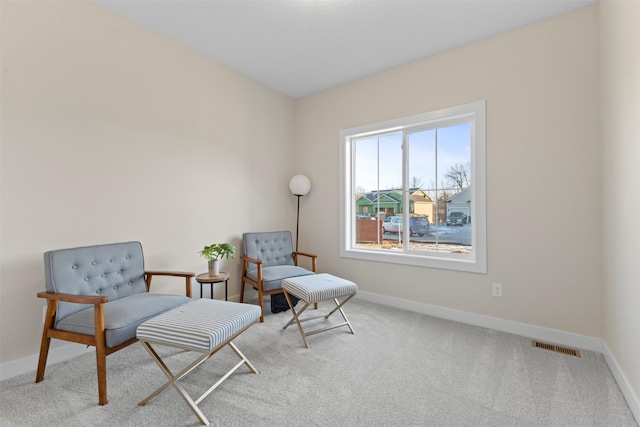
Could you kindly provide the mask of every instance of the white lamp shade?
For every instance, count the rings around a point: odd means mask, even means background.
[[[289,186],[291,191],[294,195],[301,196],[308,194],[311,188],[311,184],[309,178],[303,175],[295,175],[290,181]]]

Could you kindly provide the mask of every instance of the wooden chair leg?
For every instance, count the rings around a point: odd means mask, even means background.
[[[101,345],[96,345],[96,354],[97,376],[98,385],[99,403],[100,406],[106,405],[108,403],[107,396],[106,369],[106,353],[104,347],[104,340],[100,340],[103,341]]]
[[[44,379],[44,375],[46,366],[46,362],[51,339],[47,337],[43,334],[41,345],[38,365],[36,377],[36,383],[40,382]]]
[[[240,297],[239,300],[240,303],[243,303],[244,298],[244,294],[245,284],[244,277],[241,281]]]
[[[186,288],[186,295],[188,298],[192,298],[191,278],[192,277],[185,277],[186,283],[185,282]]]
[[[45,371],[51,339],[48,335],[48,332],[53,326],[57,302],[53,300],[49,300],[45,320],[43,327],[43,331],[38,365],[36,377],[36,383],[41,382],[44,378]]]
[[[95,305],[94,308],[95,335],[96,345],[96,358],[97,376],[99,400],[99,405],[102,406],[108,404],[107,395],[107,387],[106,356],[105,331],[103,309],[102,305]]]
[[[264,321],[264,303],[263,298],[264,300],[264,295],[261,285],[258,289],[258,297],[259,305],[261,309],[260,323],[263,323]]]

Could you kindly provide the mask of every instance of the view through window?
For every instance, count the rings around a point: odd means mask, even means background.
[[[481,272],[486,271],[484,219],[484,101],[407,118],[363,127],[341,132],[343,184],[343,256],[457,269]]]

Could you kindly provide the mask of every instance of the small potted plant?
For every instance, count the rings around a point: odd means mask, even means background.
[[[204,247],[200,252],[202,257],[208,260],[208,272],[210,276],[218,276],[220,272],[219,269],[219,263],[220,259],[225,258],[227,259],[235,257],[235,247],[228,243],[216,243]]]

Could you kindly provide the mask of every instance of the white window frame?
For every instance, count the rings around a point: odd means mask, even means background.
[[[483,100],[426,113],[357,127],[340,131],[340,257],[453,270],[477,273],[487,273],[486,240],[486,115],[485,111],[486,102]],[[450,122],[472,119],[471,146],[471,188],[472,194],[471,215],[473,219],[472,236],[472,255],[463,255],[440,252],[405,252],[363,248],[355,246],[355,205],[353,201],[354,188],[353,177],[352,140],[372,134],[413,129],[422,126],[428,126],[442,122],[444,127]],[[408,187],[408,176],[404,171],[403,184],[405,192]]]

